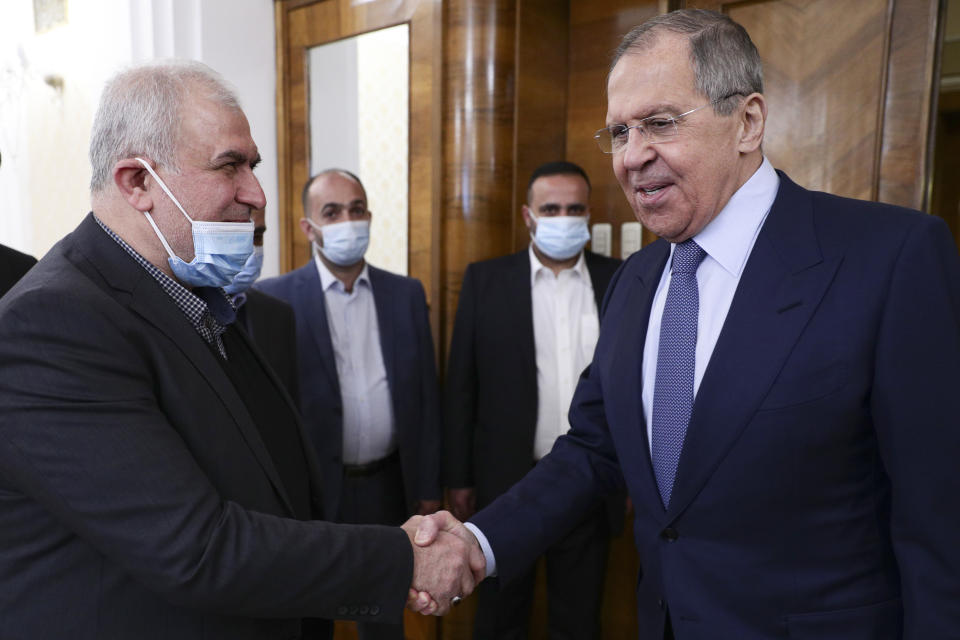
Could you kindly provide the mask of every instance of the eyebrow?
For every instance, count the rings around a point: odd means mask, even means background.
[[[574,208],[586,208],[586,205],[584,203],[576,202],[571,203],[567,205],[563,205],[559,203],[551,202],[546,202],[539,206],[537,210],[543,210],[549,208],[569,209]]]
[[[351,207],[359,204],[365,206],[365,201],[361,197],[350,202],[345,205],[347,207]],[[338,207],[342,206],[341,203],[335,202],[327,202],[322,206],[321,210],[324,210],[331,206]]]
[[[248,156],[240,151],[234,150],[227,150],[217,155],[214,159],[214,163],[220,160],[228,159],[235,162],[244,163],[250,162],[249,163],[252,170],[261,163],[262,158],[258,152],[252,160],[248,160]]]
[[[678,108],[675,104],[667,103],[660,103],[645,110],[642,116],[638,117],[632,117],[628,119],[637,121],[646,119],[661,114],[681,113],[685,110]],[[626,123],[626,121],[609,121],[606,126],[622,125]]]

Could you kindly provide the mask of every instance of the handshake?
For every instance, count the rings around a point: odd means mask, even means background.
[[[426,615],[444,615],[464,597],[470,594],[478,583],[486,577],[486,562],[479,544],[473,533],[447,511],[441,511],[427,516],[414,516],[401,526],[411,540],[414,553],[414,568],[412,585],[408,594],[407,607],[416,612]]]

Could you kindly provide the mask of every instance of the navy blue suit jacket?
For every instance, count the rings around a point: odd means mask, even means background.
[[[960,627],[960,472],[960,259],[943,221],[921,213],[803,190],[782,174],[779,192],[750,256],[696,398],[669,508],[665,512],[656,489],[641,403],[641,361],[652,298],[669,252],[669,244],[659,240],[629,259],[610,285],[594,361],[581,379],[571,410],[572,429],[526,478],[474,519],[491,543],[502,580],[515,575],[600,496],[626,485],[636,508],[635,541],[642,564],[636,592],[641,638],[661,638],[667,609],[678,640],[799,638],[883,640],[957,637]]]
[[[419,281],[369,266],[369,276],[374,295],[381,345],[392,401],[408,511],[412,512],[418,499],[440,499],[439,457],[440,447],[440,420],[435,357],[423,287]],[[296,316],[302,416],[318,457],[323,479],[325,518],[337,518],[342,481],[342,399],[326,311],[324,294],[315,262],[311,260],[304,266],[282,276],[256,282],[255,287],[292,305]]]

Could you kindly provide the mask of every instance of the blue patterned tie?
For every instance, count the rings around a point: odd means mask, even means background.
[[[699,297],[696,273],[700,263],[706,255],[701,247],[691,239],[676,245],[673,256],[672,275],[662,317],[656,372],[652,417],[652,462],[664,508],[669,506],[677,468],[692,410],[694,395],[694,376]]]

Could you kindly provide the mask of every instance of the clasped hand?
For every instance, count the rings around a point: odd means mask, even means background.
[[[478,583],[485,577],[486,564],[484,556],[474,535],[447,511],[440,511],[431,515],[411,517],[402,527],[410,538],[414,553],[414,568],[412,584],[408,594],[407,607],[416,612],[427,615],[444,615],[449,611],[454,597],[464,597],[470,594]]]

